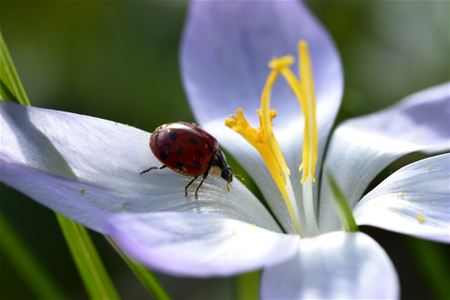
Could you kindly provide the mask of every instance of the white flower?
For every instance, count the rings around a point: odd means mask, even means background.
[[[366,187],[377,174],[397,158],[414,151],[432,152],[447,151],[450,143],[449,121],[450,85],[446,84],[410,96],[400,103],[379,113],[346,121],[328,137],[341,101],[343,82],[341,66],[337,52],[328,35],[303,4],[293,1],[229,1],[197,1],[192,3],[181,52],[183,79],[195,117],[247,170],[260,188],[274,216],[237,179],[229,193],[222,179],[210,176],[200,191],[199,198],[185,197],[183,187],[189,179],[170,170],[163,170],[139,177],[140,170],[159,164],[148,149],[148,133],[132,127],[91,117],[0,102],[1,147],[0,151],[1,181],[21,191],[37,201],[95,230],[112,236],[127,253],[150,267],[173,274],[195,276],[229,275],[264,267],[261,284],[262,298],[397,298],[399,292],[397,276],[391,262],[380,246],[366,234],[342,231],[333,203],[328,181],[320,170],[324,167],[335,176],[339,185],[348,198],[358,224],[366,224],[441,242],[450,242],[448,213],[450,209],[449,172],[449,154],[435,156],[407,166],[394,173],[360,200]],[[257,124],[256,114],[251,114],[258,106],[268,71],[267,64],[273,57],[296,53],[299,40],[306,40],[310,47],[317,103],[318,149],[316,180],[310,195],[311,203],[305,203],[298,168],[302,160],[303,122],[298,102],[287,85],[277,84],[272,91],[273,104],[279,115],[274,123],[275,135],[291,172],[292,202],[297,218],[289,213],[280,191],[258,152],[236,133],[224,126],[225,119],[239,106],[247,112],[250,123]],[[302,230],[296,230],[296,218]]]

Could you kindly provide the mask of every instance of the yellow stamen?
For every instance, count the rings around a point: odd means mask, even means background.
[[[304,139],[302,155],[302,163],[299,167],[299,171],[303,171],[301,182],[303,183],[309,178],[315,183],[315,172],[317,160],[318,146],[318,133],[316,115],[314,84],[310,57],[308,51],[307,44],[304,40],[299,43],[299,73],[301,77],[301,80],[298,79],[289,67],[291,65],[281,65],[281,69],[279,70],[286,80],[295,95],[301,106],[305,120],[304,133]]]
[[[287,67],[291,66],[294,62],[294,58],[290,55],[287,55],[282,57],[274,59],[271,60],[268,65],[271,69],[276,70],[280,70]]]
[[[297,233],[301,234],[300,222],[298,216],[298,211],[291,184],[289,179],[290,171],[286,164],[278,143],[273,133],[272,120],[276,115],[275,111],[270,108],[270,96],[273,85],[280,74],[284,77],[300,104],[305,120],[302,156],[302,163],[299,168],[303,172],[301,180],[303,187],[303,200],[305,211],[306,224],[310,228],[310,232],[318,232],[313,204],[312,184],[315,180],[315,173],[318,149],[318,135],[314,86],[311,62],[306,41],[301,41],[298,48],[299,54],[299,80],[289,67],[294,63],[294,58],[290,55],[271,60],[268,65],[272,69],[268,77],[261,96],[261,106],[257,112],[260,120],[260,127],[256,129],[250,126],[244,115],[243,111],[239,108],[235,114],[225,121],[226,125],[242,135],[261,155],[285,202],[294,227]]]
[[[286,204],[287,209],[292,221],[295,231],[301,235],[301,227],[298,215],[298,211],[295,200],[293,196],[292,187],[288,178],[290,172],[287,166],[277,141],[273,133],[272,120],[276,115],[276,111],[270,108],[270,92],[279,74],[278,70],[273,70],[269,75],[262,93],[261,100],[261,107],[257,111],[260,123],[260,127],[258,129],[251,127],[244,115],[243,111],[240,107],[236,111],[236,115],[233,115],[225,121],[225,124],[245,138],[260,154],[277,186]]]
[[[308,138],[308,146],[303,148],[303,163],[308,162],[307,167],[304,168],[303,172],[302,183],[309,177],[315,183],[315,173],[318,151],[318,132],[316,114],[316,105],[313,74],[312,71],[311,59],[309,55],[307,43],[305,41],[301,41],[299,47],[299,60],[301,61],[300,68],[301,83],[305,92],[306,100],[306,109],[304,109],[305,119],[305,123],[308,124],[305,128],[305,134]],[[306,134],[307,129],[309,134]]]
[[[318,230],[314,207],[312,182],[315,182],[315,171],[317,159],[318,147],[318,136],[315,101],[314,84],[312,72],[311,61],[308,51],[307,42],[301,41],[298,46],[299,58],[299,73],[300,79],[297,78],[290,68],[293,63],[293,59],[288,55],[270,63],[269,66],[276,69],[282,74],[299,102],[305,119],[303,148],[302,153],[302,162],[298,170],[303,171],[301,179],[303,196],[303,202],[304,214],[307,227],[306,235],[317,234]]]

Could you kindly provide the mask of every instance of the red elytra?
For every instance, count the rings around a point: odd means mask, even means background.
[[[167,167],[178,173],[188,176],[194,177],[185,187],[185,195],[187,196],[188,187],[200,176],[204,176],[194,192],[197,199],[199,189],[211,171],[218,174],[230,184],[233,178],[233,173],[231,168],[228,164],[223,153],[219,148],[217,140],[207,132],[195,124],[184,122],[176,122],[162,125],[151,134],[149,143],[151,151],[155,156],[163,165],[160,167],[152,167],[141,172],[140,175],[155,169],[162,169]]]

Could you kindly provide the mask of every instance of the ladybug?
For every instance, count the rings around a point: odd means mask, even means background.
[[[207,132],[195,124],[186,122],[175,122],[159,126],[151,135],[149,141],[150,148],[155,157],[163,164],[159,167],[151,167],[139,173],[141,175],[155,169],[163,169],[167,167],[176,172],[184,175],[195,177],[185,185],[185,196],[187,196],[189,187],[198,177],[202,176],[201,182],[195,190],[195,198],[197,198],[199,189],[210,172],[214,175],[220,175],[227,183],[228,191],[233,178],[233,172],[226,160],[224,153],[219,149],[219,145],[216,139]]]

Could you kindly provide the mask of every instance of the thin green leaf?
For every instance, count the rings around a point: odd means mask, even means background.
[[[0,214],[0,226],[1,230],[0,249],[11,263],[12,263],[20,275],[28,284],[38,299],[68,299],[60,289],[57,284],[44,267],[28,248],[11,226],[6,218]]]
[[[24,105],[30,105],[30,102],[28,98],[22,85],[11,57],[5,43],[1,31],[0,33],[0,78],[2,82],[6,89],[10,91],[10,94],[14,95],[14,98],[7,99],[11,101],[16,101]],[[3,92],[3,86],[2,89]]]
[[[259,289],[260,271],[253,271],[255,272],[250,272],[242,274],[236,277],[237,285],[237,300],[254,300],[259,299]]]
[[[8,100],[14,102],[20,103],[16,97],[14,96],[10,90],[6,85],[0,77],[0,100]]]
[[[122,258],[129,268],[139,280],[146,289],[154,299],[159,300],[169,300],[171,299],[167,292],[166,292],[162,286],[155,277],[150,271],[150,270],[141,265],[127,257],[117,246],[112,240],[108,238],[108,240],[112,246]]]
[[[333,176],[327,171],[327,176],[332,190],[334,203],[340,219],[346,231],[354,232],[358,231],[358,227],[353,216],[352,211],[348,204],[348,200],[347,199],[339,187]]]
[[[56,213],[57,218],[73,258],[86,288],[92,300],[93,299],[120,299],[119,296],[112,283],[86,229],[73,221],[66,218],[58,213]]]
[[[72,221],[57,213],[55,213],[67,243],[80,275],[89,294],[92,299],[112,299],[110,300],[120,299],[118,294],[92,242],[86,229],[82,226]],[[30,105],[30,102],[24,90],[2,35],[0,34],[0,76],[2,83],[2,93],[12,94],[13,98],[8,97],[11,101],[15,99],[20,103],[24,105]],[[64,167],[68,174],[75,177],[75,175],[66,163]],[[61,156],[59,161],[64,162],[64,158]]]

